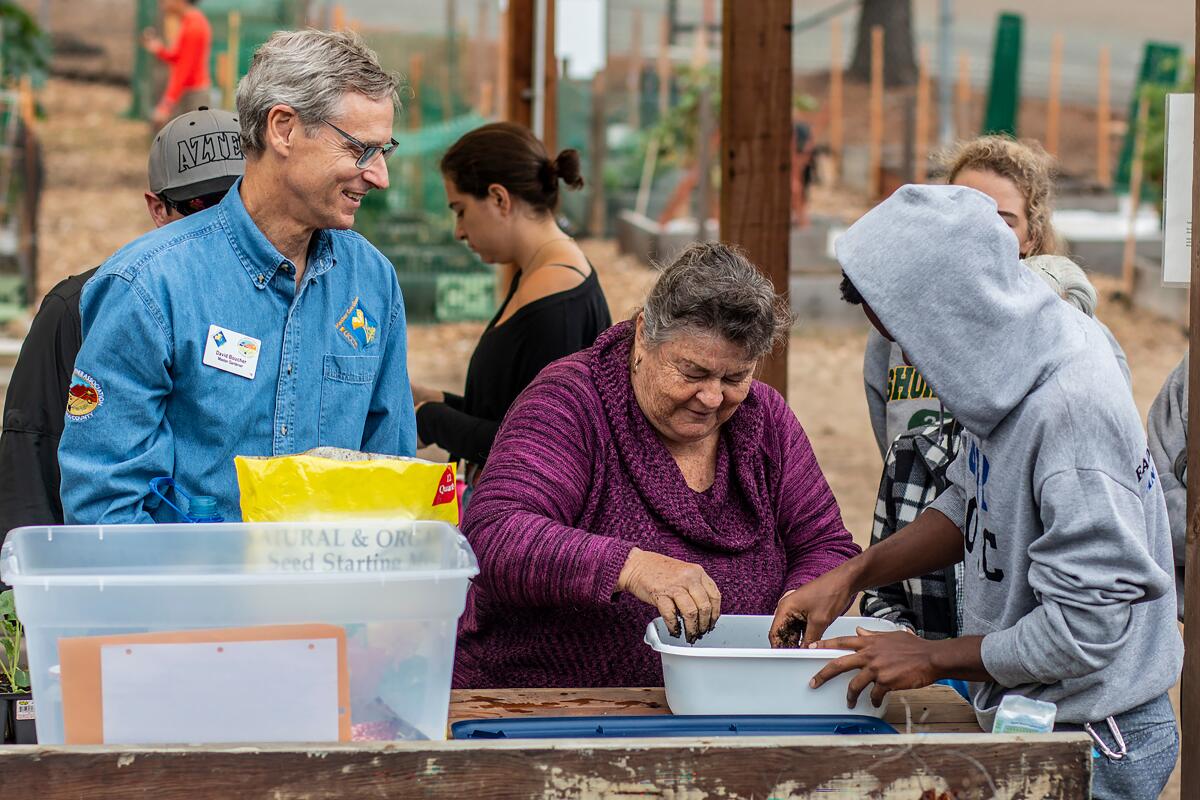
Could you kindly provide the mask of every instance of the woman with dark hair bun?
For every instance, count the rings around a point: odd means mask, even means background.
[[[560,182],[572,190],[583,187],[578,151],[568,149],[551,158],[542,143],[528,129],[510,122],[487,124],[462,136],[445,154],[440,165],[450,209],[456,217],[455,235],[487,263],[512,266],[515,272],[506,297],[485,330],[469,362],[463,396],[414,385],[418,433],[421,445],[437,444],[467,463],[467,482],[472,485],[484,463],[505,413],[521,391],[551,362],[591,346],[599,334],[611,325],[609,309],[595,272],[576,243],[555,222]]]

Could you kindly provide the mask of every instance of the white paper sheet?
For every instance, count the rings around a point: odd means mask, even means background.
[[[339,740],[338,656],[336,639],[289,640],[102,646],[101,671],[104,743],[108,744],[207,743],[234,742],[309,742]]]
[[[1185,285],[1190,283],[1191,267],[1191,246],[1194,103],[1192,94],[1169,94],[1167,98],[1167,131],[1164,172],[1163,271],[1163,284],[1168,285]]]

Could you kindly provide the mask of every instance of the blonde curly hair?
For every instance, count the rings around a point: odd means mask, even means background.
[[[993,173],[1009,180],[1015,185],[1025,201],[1029,232],[1029,244],[1023,256],[1062,255],[1060,241],[1051,224],[1053,160],[1036,141],[1018,141],[1006,136],[987,135],[960,143],[943,156],[942,163],[945,169],[947,183],[953,183],[961,171],[974,169]]]

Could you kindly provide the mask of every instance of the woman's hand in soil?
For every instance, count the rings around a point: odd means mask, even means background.
[[[849,605],[856,591],[844,577],[842,568],[837,568],[792,591],[785,593],[778,603],[769,633],[769,640],[772,647],[783,648],[807,647],[822,636],[827,628]]]
[[[870,696],[874,706],[879,707],[888,692],[900,689],[915,689],[930,685],[940,678],[935,663],[935,655],[939,642],[931,642],[904,631],[876,632],[861,628],[855,629],[858,635],[835,638],[816,642],[813,646],[818,648],[852,650],[856,652],[831,661],[810,680],[810,687],[815,689],[835,676],[854,669],[859,670],[850,681],[847,694],[847,704],[850,709],[856,705],[859,695],[868,685],[873,683]]]
[[[630,553],[617,581],[617,591],[629,592],[640,600],[657,608],[672,636],[680,636],[678,617],[682,619],[687,641],[692,643],[711,630],[720,615],[721,595],[717,587],[701,566],[656,553],[634,548]]]

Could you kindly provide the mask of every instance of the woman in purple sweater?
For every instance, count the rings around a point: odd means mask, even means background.
[[[455,687],[581,687],[662,685],[659,658],[641,640],[648,621],[661,615],[677,636],[680,618],[689,641],[710,630],[720,613],[771,615],[782,596],[858,553],[799,422],[778,392],[752,378],[758,365],[788,330],[789,314],[769,281],[741,253],[717,242],[690,246],[661,276],[636,320],[612,327],[590,348],[549,365],[516,400],[505,418],[465,518],[464,531],[479,560],[481,573],[471,587],[461,624],[454,678]]]

